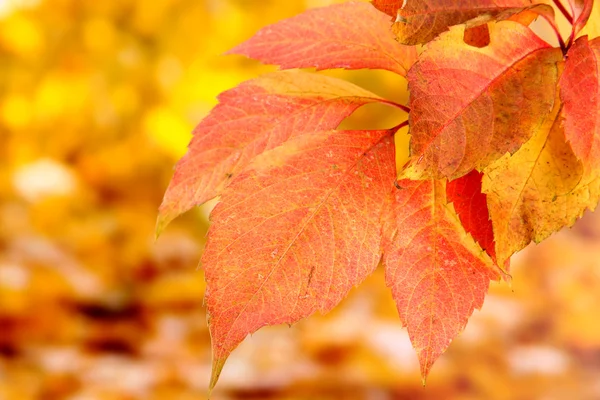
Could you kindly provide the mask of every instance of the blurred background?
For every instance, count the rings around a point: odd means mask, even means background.
[[[184,154],[193,127],[214,106],[217,93],[271,69],[237,56],[219,56],[265,25],[294,15],[307,8],[331,4],[328,0],[0,0],[0,343],[0,400],[66,399],[70,400],[205,399],[210,370],[210,345],[203,305],[204,279],[198,264],[205,238],[210,204],[179,217],[156,242],[153,234],[157,209],[177,159]],[[477,311],[462,334],[432,369],[426,389],[421,386],[417,361],[379,270],[328,316],[314,316],[293,326],[265,328],[246,340],[231,356],[212,398],[221,399],[600,399],[600,216],[589,213],[577,225],[513,257],[513,286],[495,282],[481,312]],[[406,102],[406,83],[402,78],[381,72],[334,72],[330,74],[348,79],[386,97]],[[376,128],[393,126],[399,118],[372,107],[360,110],[347,125]],[[398,145],[405,150],[408,137],[398,136]]]

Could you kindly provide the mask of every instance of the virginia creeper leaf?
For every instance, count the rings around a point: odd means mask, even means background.
[[[207,281],[206,302],[213,348],[213,387],[227,356],[247,335],[266,325],[293,323],[317,311],[324,313],[332,309],[356,285],[375,269],[380,259],[381,234],[380,219],[385,197],[393,186],[395,175],[393,138],[390,131],[329,131],[294,137],[283,145],[259,156],[225,190],[211,217],[212,223],[205,252],[202,259]]]
[[[557,117],[559,104],[535,136],[513,155],[507,155],[495,162],[484,171],[483,190],[487,194],[488,206],[492,220],[498,261],[503,262],[515,252],[520,250],[533,241],[538,243],[556,231],[566,226],[572,226],[587,208],[594,210],[600,198],[600,180],[598,174],[584,179],[582,162],[579,161],[565,140],[561,118]]]
[[[285,69],[314,67],[318,70],[335,68],[356,69],[368,68],[389,70],[403,76],[418,57],[415,47],[399,45],[390,29],[388,17],[367,3],[349,2],[310,10],[262,29],[253,37],[228,53],[242,54],[268,64],[275,64]]]
[[[179,214],[220,194],[223,189],[256,155],[280,145],[292,136],[314,131],[333,129],[345,118],[362,105],[383,100],[375,95],[348,82],[320,75],[293,71],[284,71],[270,74],[245,82],[238,87],[223,93],[219,97],[220,103],[196,128],[187,154],[177,163],[174,175],[165,194],[159,213],[158,232]]]
[[[576,156],[583,161],[583,166],[587,173],[600,167],[600,37],[588,42],[587,35],[578,39],[569,50],[564,72],[560,81],[560,91],[563,104],[563,112],[566,137],[570,144]]]
[[[480,170],[506,153],[515,151],[532,136],[542,123],[553,106],[558,76],[557,63],[562,60],[562,53],[541,40],[528,28],[514,21],[504,21],[489,24],[491,43],[481,49],[463,43],[464,26],[457,26],[427,45],[426,49],[408,75],[410,95],[411,159],[407,169],[401,173],[401,178],[419,179],[444,177],[455,179],[466,174],[475,168]]]
[[[447,348],[454,337],[463,330],[474,309],[481,307],[491,279],[499,279],[491,260],[464,230],[451,204],[446,203],[446,180],[431,180],[417,181],[403,180],[398,182],[399,190],[393,190],[389,207],[383,218],[384,230],[384,263],[387,285],[391,288],[402,322],[407,328],[412,343],[418,354],[423,378],[425,378],[434,362]]]
[[[497,18],[505,19],[521,11],[532,3],[528,0],[425,0],[421,1],[401,0],[374,0],[373,4],[382,11],[395,18],[394,31],[401,43],[411,45],[427,43],[446,30],[451,26],[461,24],[478,17],[480,24]]]
[[[452,203],[466,232],[472,235],[473,239],[480,245],[482,249],[488,253],[494,262],[496,261],[494,240],[492,224],[489,215],[486,196],[482,191],[482,180],[483,174],[477,171],[472,171],[471,173],[447,183],[446,188],[447,199],[449,203]]]

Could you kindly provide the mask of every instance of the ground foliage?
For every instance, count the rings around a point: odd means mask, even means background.
[[[446,0],[404,1],[375,0],[373,4],[350,2],[309,11],[260,30],[254,37],[230,51],[285,68],[384,69],[406,77],[410,93],[409,105],[397,104],[345,82],[299,71],[283,71],[254,79],[220,96],[220,103],[196,129],[188,152],[178,164],[160,210],[159,231],[177,215],[216,196],[221,198],[211,216],[212,224],[202,262],[208,283],[206,300],[213,350],[212,389],[229,354],[247,335],[266,325],[293,323],[317,311],[328,312],[382,262],[401,318],[418,354],[423,378],[484,300],[490,281],[508,277],[509,258],[532,241],[539,242],[563,227],[572,225],[587,209],[594,209],[600,198],[599,153],[600,139],[600,41],[593,0],[552,3],[571,25],[568,37],[561,36],[551,6],[526,0],[461,2]],[[366,103],[382,103],[408,112],[408,120],[388,130],[358,131],[335,130],[344,119]],[[410,130],[410,161],[396,167],[392,136],[408,123]],[[559,45],[554,48],[528,27],[537,17],[545,19],[555,31]]]

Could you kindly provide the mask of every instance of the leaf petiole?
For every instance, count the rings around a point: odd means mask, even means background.
[[[389,130],[394,134],[401,129],[409,125],[409,121],[407,120],[404,121],[394,127]]]
[[[555,33],[556,36],[560,47],[563,54],[566,54],[568,48],[563,39],[561,35],[558,27],[555,20],[546,15],[542,15],[542,16],[549,24]]]
[[[382,104],[386,104],[399,109],[407,113],[410,113],[410,107],[391,101],[391,100],[384,99],[380,101]]]
[[[574,21],[574,19],[573,17],[564,6],[561,2],[560,0],[553,0],[553,2],[559,10],[565,17],[570,24],[573,25]]]

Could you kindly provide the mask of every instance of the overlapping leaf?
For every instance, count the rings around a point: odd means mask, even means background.
[[[409,74],[411,139],[411,162],[401,177],[415,179],[446,177],[454,180],[475,168],[480,170],[507,152],[514,152],[534,134],[553,107],[558,76],[557,63],[562,60],[562,53],[537,37],[530,29],[514,21],[504,21],[490,24],[490,45],[483,48],[472,47],[462,42],[464,27],[460,26],[454,27],[435,41],[430,43]]]
[[[218,96],[220,102],[195,130],[188,152],[177,164],[173,178],[165,194],[160,210],[158,231],[179,214],[220,194],[224,187],[258,154],[280,145],[292,136],[312,131],[335,129],[341,121],[362,105],[383,100],[375,95],[348,82],[324,76],[293,71],[284,71],[263,76],[245,83]]]
[[[388,17],[367,3],[350,2],[337,5],[309,10],[299,15],[262,29],[252,38],[230,51],[230,53],[242,54],[268,64],[275,64],[285,69],[314,67],[319,70],[335,68],[356,69],[368,68],[388,70],[404,76],[417,57],[416,48],[397,44],[391,31]]]
[[[531,5],[530,0],[425,0],[421,1],[391,0],[374,0],[373,3],[377,8],[395,18],[394,30],[401,43],[410,45],[427,43],[452,26],[463,23],[476,18],[482,23],[495,19],[506,19]]]
[[[547,44],[526,26],[541,13],[551,22],[552,7],[523,0],[373,0],[376,7],[397,19],[394,26],[400,41],[407,44],[428,43],[415,65],[416,49],[396,43],[388,17],[368,4],[353,2],[309,11],[264,29],[232,51],[284,68],[381,68],[404,76],[409,67],[411,158],[394,190],[395,165],[393,131],[333,131],[355,109],[370,102],[391,103],[353,85],[323,76],[286,71],[257,78],[219,96],[220,103],[196,130],[188,154],[180,161],[161,207],[159,228],[180,213],[217,195],[223,196],[211,216],[213,222],[203,260],[207,282],[207,303],[213,347],[213,387],[230,352],[249,334],[265,325],[292,323],[317,311],[327,312],[372,271],[383,255],[386,279],[418,355],[423,377],[483,301],[491,279],[498,279],[510,256],[532,241],[538,242],[565,226],[570,226],[587,209],[596,208],[600,195],[600,39],[574,38],[578,33],[600,35],[598,1],[570,0],[574,22],[573,36],[561,43],[561,49],[569,49],[565,63],[562,51]]]
[[[565,134],[576,156],[583,161],[583,166],[588,176],[590,171],[600,169],[600,37],[588,42],[587,37],[580,37],[568,51],[565,69],[560,81],[561,92],[561,99],[564,104],[563,111],[564,118]]]
[[[212,224],[203,260],[208,288],[206,299],[213,350],[213,386],[229,353],[250,333],[265,325],[292,323],[317,311],[328,312],[357,284],[376,268],[380,258],[381,233],[380,218],[385,196],[393,186],[395,176],[393,139],[390,131],[333,131],[296,136],[282,146],[261,155],[224,191],[221,200],[211,215]]]
[[[423,377],[427,375],[434,362],[447,348],[454,337],[464,329],[468,318],[476,308],[481,307],[491,279],[498,279],[491,260],[464,230],[453,208],[446,200],[446,184],[444,180],[433,180],[417,181],[403,180],[398,183],[400,189],[393,191],[388,209],[384,216],[384,262],[387,285],[391,288],[402,322],[407,327],[411,341],[417,352]]]
[[[558,230],[572,225],[586,209],[594,209],[600,198],[600,175],[584,178],[583,166],[565,141],[562,121],[558,113],[559,104],[536,135],[512,156],[507,155],[496,162],[484,171],[483,190],[487,195],[489,209],[493,224],[498,262],[503,262],[515,252],[520,250],[532,241],[539,242]]]
[[[474,171],[462,177],[447,183],[446,188],[447,199],[453,206],[464,228],[482,248],[485,251],[489,254],[493,261],[496,261],[495,252],[495,247],[492,224],[489,215],[486,196],[482,191],[482,180],[483,174],[477,171]]]

